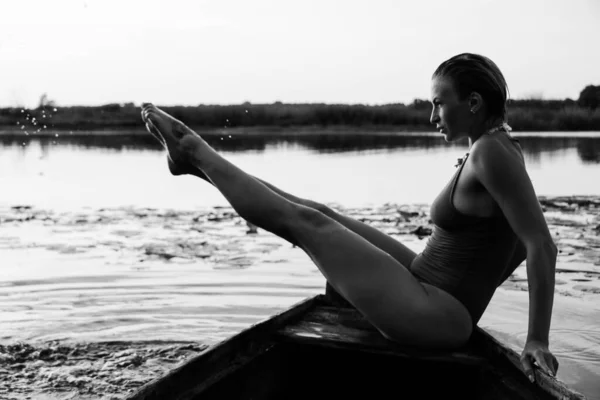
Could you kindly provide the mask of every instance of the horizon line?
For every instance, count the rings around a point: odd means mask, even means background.
[[[359,106],[369,106],[373,107],[380,106],[407,106],[413,104],[418,101],[429,103],[430,100],[420,98],[416,98],[407,103],[401,102],[375,103],[359,102],[353,103],[331,102],[286,102],[278,100],[268,103],[264,102],[254,103],[250,101],[246,101],[239,103],[206,103],[184,104],[162,104],[155,102],[136,102],[132,101],[100,103],[96,104],[63,104],[50,100],[44,106],[51,107],[60,107],[64,108],[79,107],[101,107],[111,105],[127,106],[131,105],[138,107],[145,103],[150,103],[164,107],[188,107],[211,106],[242,106],[246,105],[250,106],[281,105],[336,105]],[[525,98],[511,98],[507,99],[507,103],[514,101],[545,101],[549,102],[556,101],[570,101],[576,102],[578,101],[569,97],[561,98],[523,97]],[[27,110],[40,108],[40,104],[33,108],[20,105],[12,106],[0,106],[0,110],[10,108]]]

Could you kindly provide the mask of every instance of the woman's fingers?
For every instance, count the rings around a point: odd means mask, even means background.
[[[523,369],[523,370],[525,374],[531,382],[534,382],[534,376],[533,367],[532,363],[528,354],[523,354],[520,359]]]
[[[555,374],[558,372],[559,364],[558,360],[557,359],[553,354],[552,357],[552,364],[554,368]]]
[[[558,360],[551,353],[538,350],[532,354],[528,352],[523,354],[520,359],[524,373],[532,383],[535,381],[534,366],[534,362],[543,371],[550,376],[555,377],[558,370]]]
[[[540,351],[541,352],[536,352],[534,356],[537,363],[543,371],[547,374],[551,376],[555,375],[552,368],[550,367],[549,363],[551,354],[542,352]]]

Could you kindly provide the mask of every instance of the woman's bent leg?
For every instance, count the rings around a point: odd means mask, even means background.
[[[432,347],[457,347],[466,342],[471,332],[471,319],[463,305],[444,291],[419,283],[409,270],[386,252],[376,247],[360,236],[317,210],[294,203],[275,193],[260,182],[223,158],[187,127],[150,105],[147,113],[165,138],[170,152],[181,152],[186,153],[190,162],[202,170],[242,218],[297,245],[307,253],[334,288],[359,310],[368,320],[388,338],[405,344]]]

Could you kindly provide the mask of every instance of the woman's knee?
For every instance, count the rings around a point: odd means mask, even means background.
[[[299,223],[305,226],[308,226],[316,228],[321,228],[331,224],[334,221],[328,217],[322,212],[315,208],[299,205],[296,211],[296,217]]]

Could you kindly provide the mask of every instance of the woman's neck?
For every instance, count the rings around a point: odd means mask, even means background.
[[[495,119],[491,119],[484,122],[478,127],[473,131],[478,133],[473,136],[469,136],[469,148],[471,148],[476,141],[481,137],[486,134],[492,133],[498,130],[504,129],[506,124],[500,117]]]

